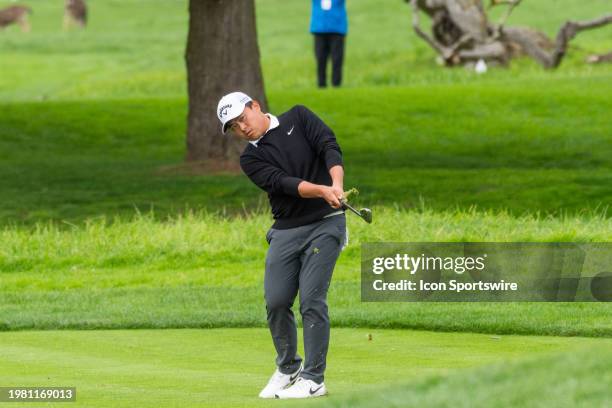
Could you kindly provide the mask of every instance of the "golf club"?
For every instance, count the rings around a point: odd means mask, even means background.
[[[350,205],[344,200],[340,200],[342,205],[345,209],[348,209],[360,217],[366,222],[368,223],[372,223],[372,211],[368,208],[363,208],[358,211]]]

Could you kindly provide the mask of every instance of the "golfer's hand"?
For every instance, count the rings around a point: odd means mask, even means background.
[[[341,207],[341,203],[340,201],[341,197],[344,197],[342,189],[336,188],[337,187],[322,186],[321,193],[321,198],[325,199],[328,204],[333,208],[337,209]]]
[[[340,203],[342,203],[342,201],[345,197],[344,191],[342,187],[343,186],[333,185],[332,186],[332,190],[334,194],[337,198]]]

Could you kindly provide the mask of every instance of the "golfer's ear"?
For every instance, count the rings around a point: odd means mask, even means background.
[[[251,103],[251,108],[255,110],[256,111],[261,111],[261,106],[257,100],[252,100]]]

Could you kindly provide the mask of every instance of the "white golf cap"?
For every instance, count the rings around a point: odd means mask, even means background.
[[[217,111],[217,115],[222,125],[222,133],[225,134],[227,130],[227,125],[229,121],[241,115],[244,110],[246,104],[253,100],[249,96],[242,92],[232,92],[222,97],[218,104]]]

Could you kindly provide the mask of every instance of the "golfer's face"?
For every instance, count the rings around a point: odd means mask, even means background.
[[[238,137],[247,141],[259,139],[266,129],[264,129],[265,125],[265,116],[261,111],[256,103],[253,103],[251,107],[245,107],[245,108],[241,115],[231,121],[228,128]]]

